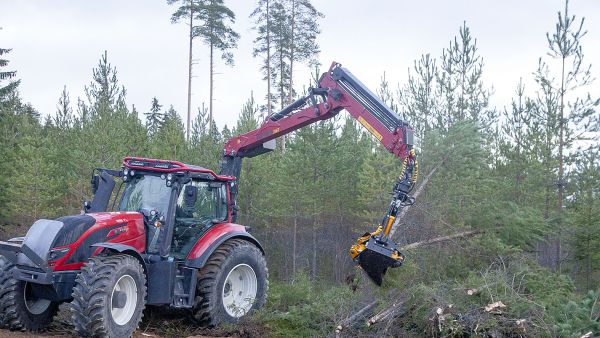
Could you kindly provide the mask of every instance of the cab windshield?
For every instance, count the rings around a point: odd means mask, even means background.
[[[168,209],[170,196],[171,192],[171,188],[166,186],[166,182],[158,176],[146,175],[134,176],[131,181],[127,183],[118,207],[118,211],[135,211],[146,210],[148,211],[155,210],[162,215],[166,215]]]

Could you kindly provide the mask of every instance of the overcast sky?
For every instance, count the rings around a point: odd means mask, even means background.
[[[106,0],[100,1],[34,0],[28,1],[0,0],[0,47],[14,49],[9,55],[11,69],[17,70],[22,97],[43,114],[54,114],[60,92],[65,84],[73,102],[83,95],[84,86],[91,82],[92,72],[104,50],[108,51],[109,61],[117,68],[119,81],[127,88],[127,103],[136,107],[141,113],[149,111],[152,97],[156,96],[164,106],[172,105],[184,116],[187,99],[187,33],[185,24],[171,24],[170,17],[175,8],[167,5],[165,0]],[[376,1],[354,0],[313,0],[313,4],[326,16],[321,21],[322,34],[317,38],[322,50],[319,58],[325,70],[333,60],[343,64],[372,89],[376,89],[384,72],[394,87],[405,82],[408,68],[425,52],[438,57],[465,20],[470,26],[484,61],[485,83],[495,89],[491,104],[501,107],[508,104],[520,77],[524,77],[531,91],[535,88],[530,79],[539,59],[547,50],[545,33],[553,30],[557,11],[564,8],[563,0],[442,0],[432,1],[384,0]],[[253,91],[259,101],[266,95],[266,84],[260,81],[259,60],[252,57],[252,47],[255,36],[249,16],[255,5],[253,0],[225,0],[238,17],[234,27],[242,35],[235,53],[235,67],[228,67],[217,60],[215,87],[215,118],[219,126],[234,124],[241,107]],[[583,42],[585,57],[596,77],[600,77],[600,0],[572,0],[571,12],[579,17],[585,16],[588,33]],[[208,65],[207,48],[197,41],[194,54],[193,111],[208,99]],[[298,66],[295,70],[296,85],[308,84],[310,71]],[[589,90],[600,96],[600,79]]]

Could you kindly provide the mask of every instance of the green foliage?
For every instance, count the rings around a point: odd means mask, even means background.
[[[172,106],[171,106],[165,115],[165,118],[153,139],[150,153],[153,158],[167,158],[175,160],[184,160],[186,154],[186,147],[184,127],[181,119]]]
[[[306,337],[325,336],[330,334],[339,317],[340,312],[345,311],[352,305],[352,293],[347,287],[332,287],[320,288],[310,281],[306,274],[298,274],[293,284],[277,282],[271,283],[266,307],[253,317],[253,321],[265,326],[269,329],[269,335],[273,337]]]
[[[555,329],[558,335],[562,337],[580,337],[589,332],[596,334],[600,334],[600,310],[598,305],[600,304],[600,291],[595,291],[591,290],[580,300],[571,300],[566,303],[557,314]]]
[[[480,209],[473,213],[473,217],[469,222],[473,227],[495,232],[498,236],[506,245],[519,247],[525,249],[530,249],[537,242],[543,240],[544,236],[547,232],[547,225],[540,210],[526,205],[519,205],[511,201],[493,201],[488,205],[483,205]]]

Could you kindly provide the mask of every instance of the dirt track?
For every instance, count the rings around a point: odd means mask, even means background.
[[[170,337],[205,338],[244,337],[244,338],[263,337],[268,336],[268,331],[263,327],[250,323],[245,323],[237,325],[229,325],[228,328],[219,328],[209,329],[196,326],[186,319],[186,314],[180,311],[165,311],[159,308],[153,308],[144,310],[144,318],[133,338],[155,338]],[[73,328],[70,322],[70,311],[67,304],[62,304],[58,314],[47,331],[43,333],[17,332],[19,331],[0,330],[0,338],[44,337],[63,338],[76,338],[73,334]]]

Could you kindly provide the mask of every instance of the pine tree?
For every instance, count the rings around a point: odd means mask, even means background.
[[[234,63],[233,55],[230,50],[237,48],[237,42],[240,35],[229,26],[235,22],[235,14],[224,4],[223,0],[204,0],[199,2],[199,10],[198,17],[202,24],[194,28],[194,35],[200,37],[209,48],[210,61],[209,108],[209,120],[213,121],[213,101],[214,79],[215,70],[214,67],[214,53],[215,49],[221,52],[222,58],[228,66]]]
[[[514,177],[514,188],[511,194],[514,202],[518,204],[522,203],[523,185],[523,181],[525,177],[528,164],[526,157],[530,147],[531,147],[530,128],[532,117],[533,103],[529,98],[525,97],[525,87],[521,79],[518,84],[515,92],[516,96],[512,101],[510,110],[505,109],[502,130],[508,141],[504,146],[505,149],[503,153],[507,160],[509,169]]]
[[[191,120],[191,102],[193,55],[193,39],[198,37],[197,30],[200,28],[194,24],[199,20],[206,19],[206,14],[202,12],[203,4],[203,0],[167,0],[168,5],[172,5],[176,3],[181,3],[180,7],[172,14],[171,19],[172,24],[184,21],[188,23],[189,27],[188,41],[189,45],[188,60],[188,82],[187,105],[186,137],[189,141],[190,136]]]
[[[294,88],[294,65],[296,62],[300,63],[307,62],[312,66],[318,65],[318,55],[320,51],[319,46],[316,40],[321,31],[320,31],[318,19],[322,18],[325,16],[315,8],[309,0],[287,0],[286,6],[289,13],[290,29],[289,36],[290,40],[289,45],[289,71],[290,77],[288,89],[288,95],[287,104],[293,102]]]
[[[437,74],[438,94],[442,99],[440,109],[447,114],[443,119],[443,125],[448,128],[455,123],[468,119],[476,122],[483,127],[493,122],[493,117],[486,111],[489,101],[489,91],[483,87],[482,77],[483,61],[477,53],[477,41],[472,36],[469,28],[465,22],[459,31],[459,36],[454,38],[450,43],[449,47],[443,50],[441,65]]]
[[[273,71],[273,43],[272,41],[273,37],[272,28],[273,24],[272,13],[272,7],[274,0],[259,0],[256,9],[250,14],[250,18],[254,20],[255,26],[252,28],[257,31],[257,36],[254,41],[253,57],[262,56],[263,60],[261,67],[261,71],[263,72],[263,80],[266,80],[267,84],[266,109],[268,116],[272,114],[272,110],[275,99],[272,94],[272,84],[276,74]]]
[[[58,102],[56,114],[54,117],[54,125],[61,130],[68,130],[71,125],[72,125],[73,121],[73,112],[72,108],[70,104],[70,98],[65,85]]]
[[[443,115],[438,113],[438,97],[436,94],[436,75],[438,71],[435,58],[431,57],[430,54],[424,54],[418,61],[415,59],[413,69],[408,71],[408,80],[406,84],[399,92],[399,101],[402,108],[402,112],[406,119],[410,122],[414,132],[419,143],[425,141],[425,134],[434,127],[439,127],[443,125]],[[424,144],[416,144],[423,150]]]
[[[600,103],[600,98],[593,98],[589,95],[582,97],[570,97],[574,92],[592,83],[591,66],[586,66],[583,61],[582,39],[587,33],[583,30],[584,18],[577,20],[575,15],[569,15],[568,0],[566,0],[564,12],[558,12],[558,19],[553,33],[547,33],[548,51],[551,61],[556,61],[558,70],[558,79],[555,79],[547,62],[540,60],[540,66],[536,76],[536,81],[543,87],[548,87],[550,96],[556,97],[557,111],[556,117],[558,133],[558,137],[555,142],[558,148],[557,158],[558,162],[556,187],[557,185],[557,200],[556,209],[557,219],[555,251],[555,268],[560,273],[563,258],[562,249],[562,241],[564,224],[563,209],[564,204],[565,174],[566,159],[567,153],[576,141],[584,139],[596,139],[593,134],[600,130],[600,120],[595,109]]]
[[[5,69],[9,61],[3,58],[11,49],[0,48],[0,158],[4,159],[0,163],[0,169],[4,174],[0,176],[0,204],[5,205],[10,199],[9,177],[13,167],[10,163],[14,161],[16,157],[17,122],[16,119],[17,109],[21,104],[17,91],[20,80],[14,81],[13,79],[16,75],[16,71]],[[6,219],[10,214],[10,210],[5,210],[5,208],[0,208],[0,220]]]
[[[84,192],[90,191],[88,179],[91,168],[98,167],[110,168],[119,166],[124,156],[139,156],[147,153],[147,134],[144,126],[139,119],[135,111],[129,111],[126,102],[126,89],[119,84],[116,68],[109,61],[106,51],[101,57],[97,66],[92,72],[93,78],[89,85],[85,87],[86,101],[78,100],[78,115],[74,122],[74,126],[76,138],[72,143],[77,145],[73,150],[73,164],[68,168],[77,179],[68,183],[72,198],[81,201],[85,198]]]

